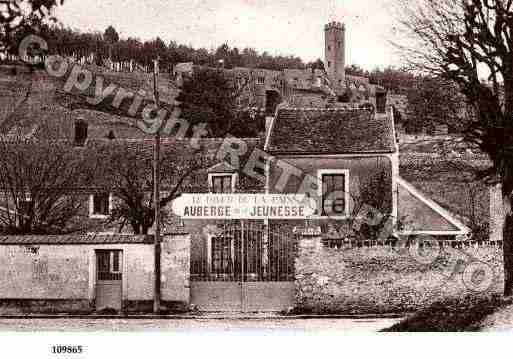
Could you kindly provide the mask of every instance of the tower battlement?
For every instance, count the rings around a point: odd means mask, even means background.
[[[338,93],[340,94],[345,85],[345,25],[340,22],[334,21],[325,25],[325,68],[333,88]]]
[[[333,29],[341,30],[345,30],[345,24],[344,24],[340,22],[334,21],[325,25],[325,31]]]

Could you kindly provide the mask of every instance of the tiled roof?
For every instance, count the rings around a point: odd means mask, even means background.
[[[394,135],[392,119],[385,115],[377,114],[365,109],[293,109],[287,108],[279,111],[271,126],[266,143],[266,150],[272,153],[289,154],[347,154],[370,153],[388,153],[397,151]]]
[[[128,151],[137,151],[137,153],[142,154],[148,159],[153,159],[154,143],[154,138],[146,139],[116,139],[112,140],[104,139],[96,139],[88,140],[86,144],[86,148],[120,149]],[[193,143],[193,139],[189,138],[173,139],[175,138],[161,138],[161,149],[162,153],[191,153],[195,150],[192,147]],[[224,142],[226,140],[222,138],[203,138],[201,139],[196,139],[201,149],[201,153],[210,158],[215,158]],[[246,148],[245,154],[240,156],[243,159],[250,155],[251,151],[257,147],[262,148],[262,139],[256,138],[235,139],[234,142],[243,141]]]
[[[238,160],[240,167],[244,166],[249,157],[255,148],[263,148],[262,140],[258,138],[238,139],[232,140],[237,144],[243,146],[246,150],[244,154],[239,157],[235,156],[231,157],[229,149],[225,158],[217,157],[222,155],[222,149],[225,139],[221,138],[203,138],[198,140],[201,147],[200,153],[194,154],[191,139],[182,139],[162,138],[161,145],[162,170],[170,174],[164,177],[161,187],[163,191],[174,187],[179,177],[171,174],[182,166],[186,166],[192,155],[196,158],[202,157],[205,167],[198,170],[198,172],[183,183],[182,187],[190,191],[199,190],[201,186],[207,186],[206,176],[215,166],[216,172],[221,168],[230,168],[234,171],[238,172],[243,170],[235,167],[228,162]],[[128,161],[136,160],[140,164],[131,169],[136,177],[136,171],[150,175],[153,157],[154,145],[154,139],[92,139],[87,141],[84,147],[75,147],[71,141],[64,140],[59,142],[63,149],[68,149],[78,159],[85,155],[96,160],[92,165],[95,175],[88,179],[86,183],[77,182],[73,190],[89,192],[102,189],[109,184],[107,168],[111,166],[110,161],[117,158],[124,158]],[[31,145],[32,141],[37,144],[37,140],[13,141],[6,144],[13,147]],[[254,183],[251,187],[263,188],[263,184]]]
[[[0,245],[43,245],[88,244],[148,244],[153,243],[153,235],[137,235],[115,234],[86,234],[84,235],[74,234],[68,235],[29,235],[7,236],[0,236]]]

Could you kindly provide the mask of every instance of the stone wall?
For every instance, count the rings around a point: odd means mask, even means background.
[[[371,247],[344,246],[337,248],[329,248],[321,241],[320,230],[302,234],[299,240],[298,256],[296,260],[296,309],[300,312],[329,313],[384,313],[413,311],[443,299],[463,297],[469,294],[482,295],[501,292],[503,283],[501,246],[475,243],[460,244],[461,248],[454,248],[445,241],[441,248],[437,242],[431,242],[432,247],[420,247],[417,241],[408,246],[404,243],[399,243],[393,246],[389,243],[374,243]]]

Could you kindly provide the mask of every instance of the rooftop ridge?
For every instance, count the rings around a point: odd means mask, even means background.
[[[368,106],[362,105],[348,105],[350,106],[332,107],[328,108],[302,107],[286,107],[280,108],[278,112],[289,111],[306,111],[329,112],[337,112],[360,111],[371,111],[371,110]]]

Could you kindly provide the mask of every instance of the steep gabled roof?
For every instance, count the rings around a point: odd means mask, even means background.
[[[399,217],[404,227],[399,233],[405,235],[416,235],[420,234],[431,235],[468,235],[472,230],[459,220],[454,215],[434,201],[430,199],[419,190],[403,179],[399,177],[397,178],[398,188],[398,209]]]
[[[267,137],[265,149],[271,153],[280,154],[332,154],[387,153],[396,152],[396,147],[392,118],[386,115],[377,114],[365,109],[320,109],[316,108],[310,109],[285,108],[279,110],[271,125]]]

